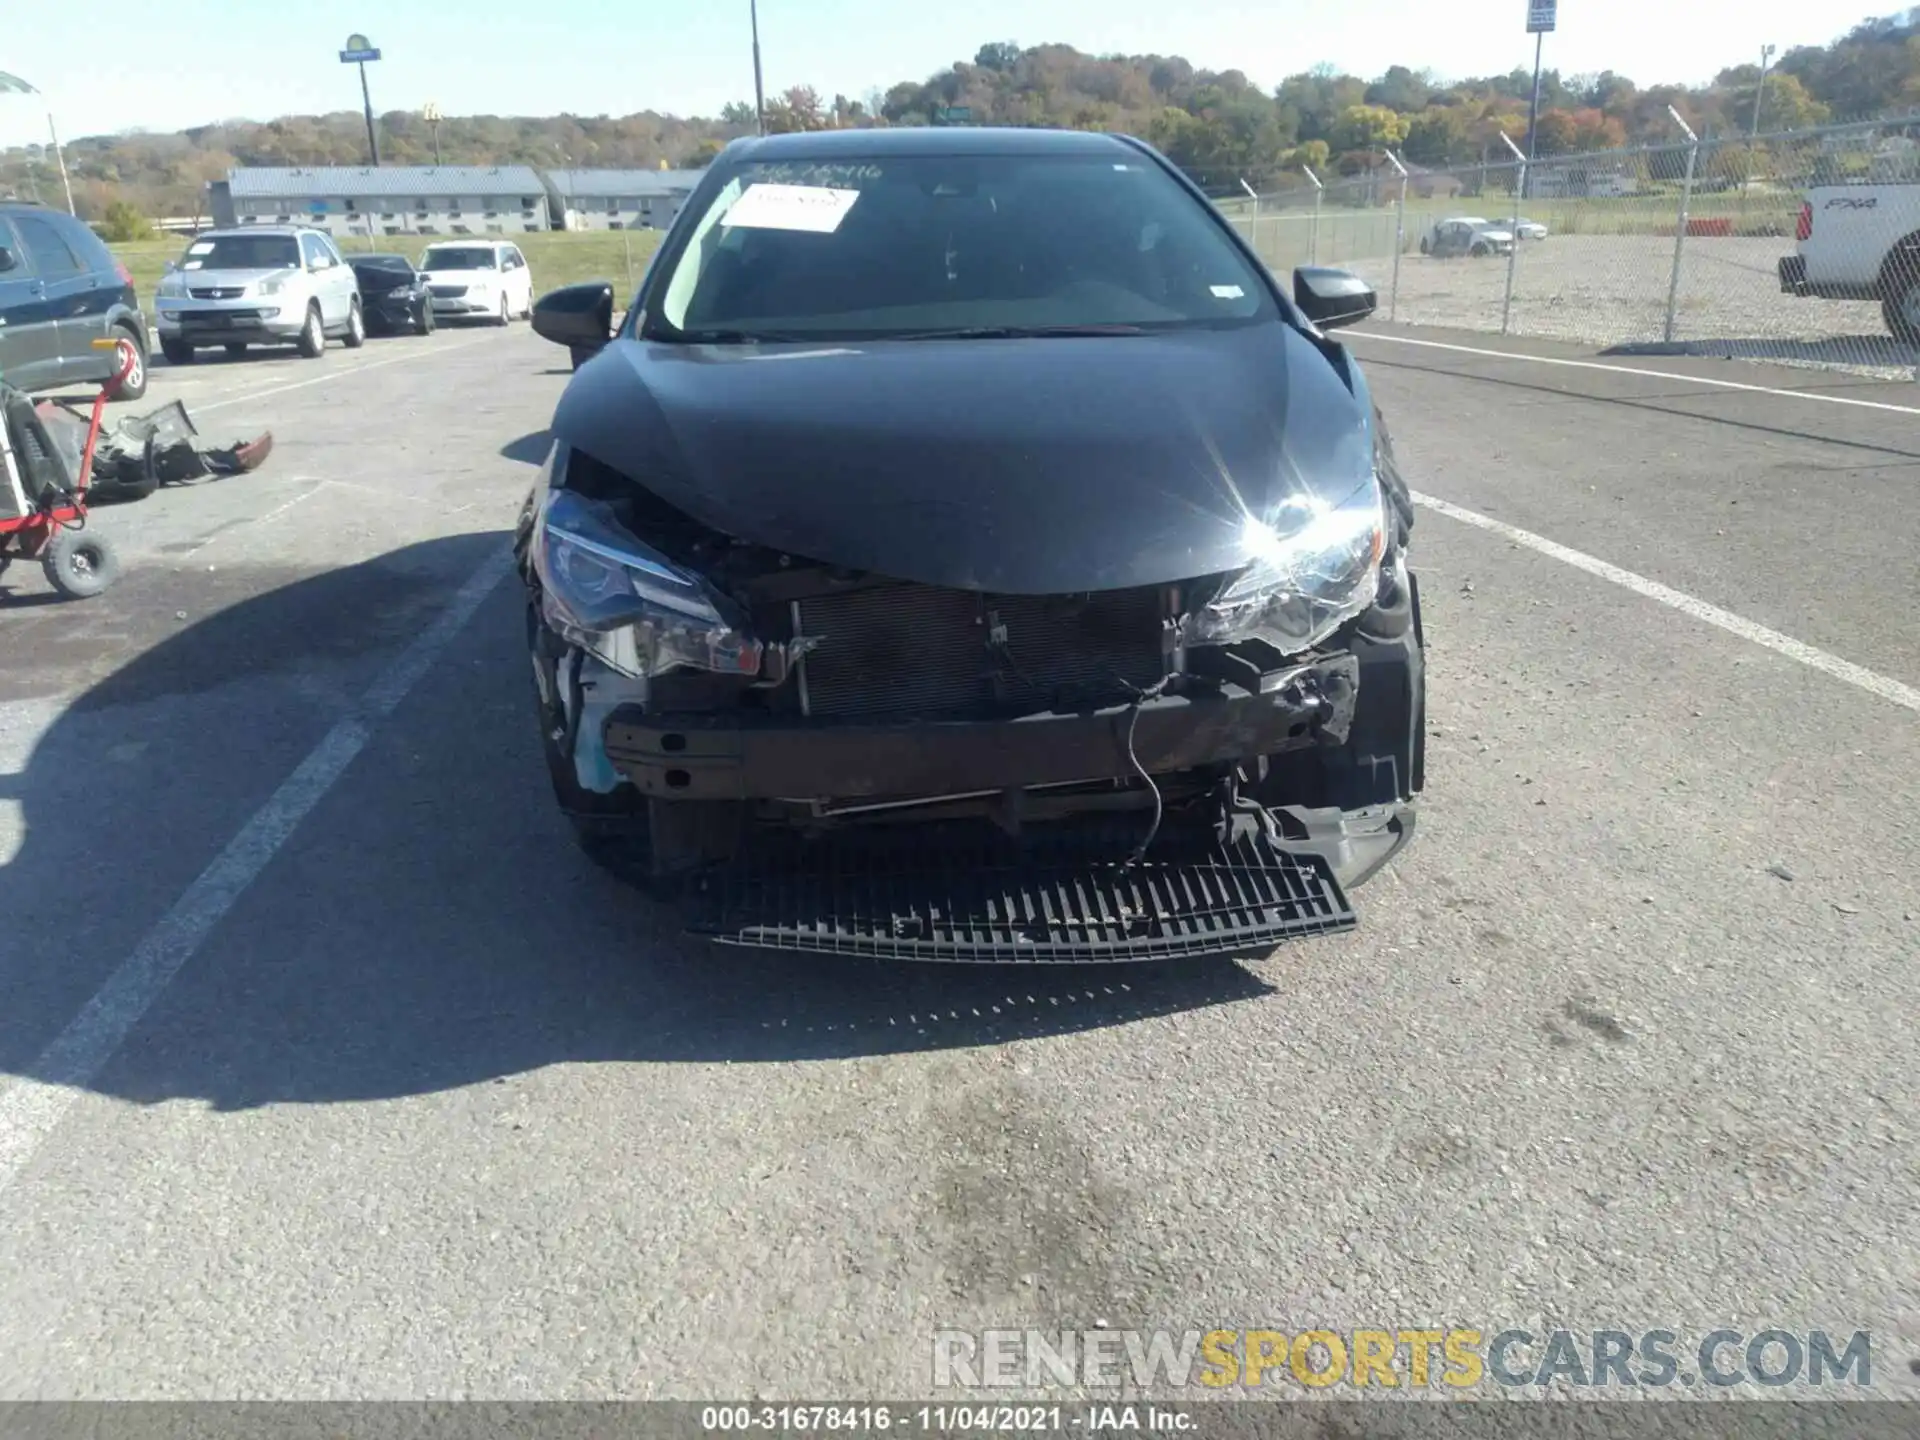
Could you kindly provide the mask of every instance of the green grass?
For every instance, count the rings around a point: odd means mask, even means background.
[[[624,306],[660,240],[661,231],[593,232],[546,232],[508,236],[527,257],[537,293],[579,281],[603,279],[614,283],[617,305]],[[150,307],[168,261],[180,258],[189,242],[182,237],[116,244],[109,247],[128,268],[143,304]],[[403,253],[416,260],[428,241],[424,236],[399,237],[338,237],[336,241],[344,253],[379,251]]]

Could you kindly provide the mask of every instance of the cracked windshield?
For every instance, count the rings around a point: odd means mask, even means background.
[[[181,0],[156,45],[88,45],[55,15],[0,31],[0,1437],[255,1440],[283,1418],[334,1437],[681,1436],[794,1431],[1208,1435],[1872,1436],[1920,1434],[1920,835],[1911,818],[1920,751],[1920,9],[1834,16],[1773,0],[1646,6],[1097,0],[725,0],[689,7],[429,0],[360,9]]]

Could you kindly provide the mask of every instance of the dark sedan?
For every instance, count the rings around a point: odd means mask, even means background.
[[[730,944],[910,959],[1084,961],[1263,951],[1280,939],[1354,925],[1348,894],[1407,841],[1424,770],[1424,648],[1408,547],[1411,501],[1362,371],[1327,331],[1369,315],[1374,293],[1344,271],[1301,269],[1286,292],[1201,193],[1151,147],[1123,137],[1070,132],[927,128],[785,135],[729,145],[686,204],[616,332],[610,284],[572,285],[542,298],[534,328],[579,356],[517,538],[542,739],[557,800],[591,855],[692,904],[691,930]]]
[[[365,321],[370,332],[379,334],[430,334],[435,328],[434,314],[424,278],[404,255],[385,253],[348,256],[359,286]]]

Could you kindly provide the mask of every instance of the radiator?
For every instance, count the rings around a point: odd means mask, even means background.
[[[911,584],[890,584],[800,601],[797,614],[799,632],[822,640],[805,658],[802,674],[806,707],[815,716],[959,717],[1018,713],[1120,702],[1163,678],[1171,666],[1171,592],[1159,586],[1072,596],[1000,596]]]

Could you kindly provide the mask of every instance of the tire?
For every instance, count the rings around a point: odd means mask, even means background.
[[[306,322],[298,336],[297,347],[300,356],[311,359],[321,358],[325,350],[326,338],[319,306],[315,303],[309,305]]]
[[[225,353],[229,358],[236,359],[243,358],[247,352],[248,348],[247,342],[228,342],[223,347]]]
[[[195,357],[194,347],[180,340],[168,338],[162,338],[162,353],[170,365],[183,366],[192,364]]]
[[[1888,259],[1881,284],[1883,320],[1891,336],[1904,344],[1920,344],[1920,253],[1897,251]]]
[[[436,328],[435,316],[431,304],[423,305],[421,315],[415,326],[416,333],[423,336],[433,334]]]
[[[512,317],[509,302],[506,296],[502,294],[499,304],[499,312],[495,323],[501,327],[510,326]]]
[[[117,390],[113,398],[120,400],[139,400],[145,396],[148,386],[148,347],[144,336],[137,334],[131,326],[116,324],[113,328],[112,339],[124,338],[133,344],[137,357],[135,368]]]
[[[364,317],[360,301],[356,298],[350,305],[347,330],[342,339],[343,346],[348,349],[358,349],[364,345],[367,333]]]
[[[1476,244],[1471,247],[1469,252],[1470,256],[1478,258],[1484,258],[1490,253],[1488,247],[1482,244]]]
[[[105,538],[89,530],[62,528],[50,538],[42,554],[43,569],[48,580],[64,597],[71,599],[92,598],[107,589],[118,577],[120,568],[116,554]]]
[[[1419,244],[1419,252],[1424,256],[1431,254],[1431,240],[1427,237],[1423,236]]]

